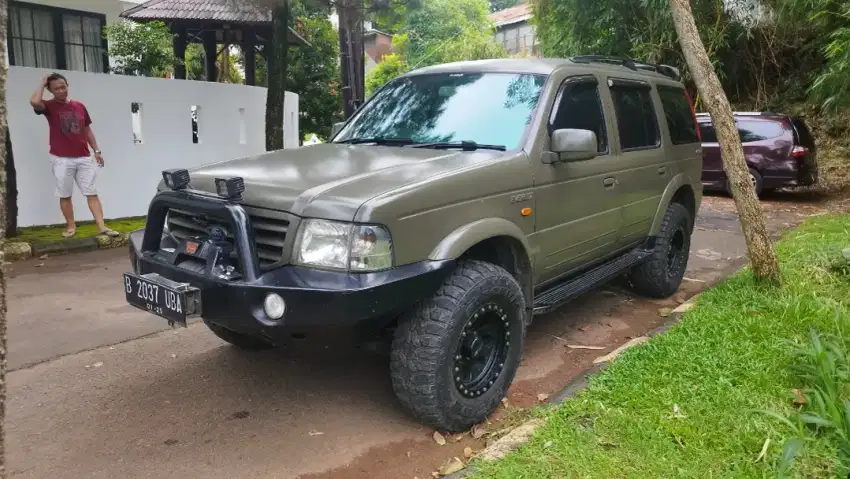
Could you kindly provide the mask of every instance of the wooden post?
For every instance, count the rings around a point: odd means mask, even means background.
[[[256,85],[256,43],[255,32],[253,28],[248,28],[243,30],[242,31],[242,48],[244,56],[245,76],[245,85]]]
[[[215,32],[214,30],[205,30],[202,34],[204,53],[204,60],[205,80],[209,82],[216,82],[217,78],[217,52]]]
[[[174,58],[173,57],[174,73],[174,79],[186,80],[186,67],[185,63],[187,40],[186,26],[172,25],[172,43]]]

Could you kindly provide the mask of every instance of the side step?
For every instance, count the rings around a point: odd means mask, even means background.
[[[620,256],[595,268],[547,289],[539,294],[534,298],[533,311],[535,315],[549,312],[569,301],[583,294],[612,279],[633,266],[639,263],[651,255],[652,251],[640,248]]]

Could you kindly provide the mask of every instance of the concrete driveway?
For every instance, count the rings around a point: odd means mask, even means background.
[[[224,344],[198,322],[183,330],[170,330],[162,320],[124,305],[120,275],[127,267],[126,252],[115,250],[15,263],[9,267],[9,361],[7,419],[7,466],[11,477],[58,478],[325,478],[426,478],[446,459],[460,454],[465,446],[483,447],[482,441],[469,438],[440,447],[431,440],[431,431],[411,420],[395,401],[389,380],[387,358],[360,350],[342,338],[329,337],[297,343],[285,350],[248,354]],[[508,404],[521,408],[537,403],[540,395],[553,395],[590,365],[593,359],[663,323],[659,308],[672,307],[738,269],[745,261],[745,245],[728,198],[708,198],[698,219],[686,281],[679,295],[663,302],[632,297],[622,285],[614,283],[535,321],[529,331],[525,356]],[[801,208],[780,200],[769,220],[775,233],[820,210],[817,205]],[[605,347],[601,350],[570,349],[566,344]],[[497,429],[501,414],[488,427]]]

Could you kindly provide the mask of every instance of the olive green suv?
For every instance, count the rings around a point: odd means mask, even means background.
[[[526,329],[536,314],[545,313],[619,275],[627,275],[635,290],[650,297],[666,297],[676,292],[685,273],[694,221],[701,198],[701,148],[692,104],[675,68],[607,57],[590,56],[551,60],[504,59],[440,65],[410,72],[379,89],[326,143],[222,162],[192,170],[167,170],[149,207],[146,228],[131,234],[130,255],[133,271],[123,276],[127,302],[184,327],[188,318],[199,317],[221,339],[244,349],[274,347],[295,334],[309,334],[329,327],[384,334],[392,338],[390,368],[393,387],[402,404],[421,421],[444,431],[461,431],[485,419],[501,402],[518,369]]]

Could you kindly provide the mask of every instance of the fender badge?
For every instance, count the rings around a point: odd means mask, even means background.
[[[514,195],[511,198],[511,203],[518,203],[522,202],[529,201],[533,198],[533,193],[529,192],[525,192],[527,193],[522,193]]]

